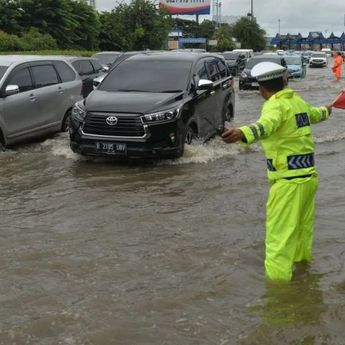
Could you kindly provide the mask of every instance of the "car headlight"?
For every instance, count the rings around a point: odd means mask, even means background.
[[[81,122],[84,121],[84,120],[86,116],[86,111],[82,103],[81,102],[77,102],[72,109],[72,113],[71,114],[72,118],[73,118]]]
[[[181,110],[181,108],[177,107],[179,108],[175,108],[154,113],[144,115],[143,118],[144,121],[150,123],[166,121],[171,121],[179,117]]]
[[[241,73],[241,77],[243,78],[247,78],[247,74],[243,71]]]

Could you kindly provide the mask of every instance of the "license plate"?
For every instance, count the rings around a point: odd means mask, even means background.
[[[251,86],[255,87],[259,87],[259,86],[258,82],[253,82],[252,81]]]
[[[97,151],[109,154],[126,154],[127,152],[127,145],[123,143],[114,143],[100,142],[96,142],[96,147]]]

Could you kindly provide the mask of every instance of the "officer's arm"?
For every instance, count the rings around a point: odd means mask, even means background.
[[[239,128],[243,134],[244,138],[241,141],[249,145],[261,139],[268,137],[278,129],[283,120],[283,112],[279,103],[274,102],[269,102],[264,104],[261,115],[258,121],[247,126],[243,126]]]
[[[314,107],[310,106],[309,111],[309,115],[311,123],[317,123],[326,120],[330,117],[331,113],[331,107],[329,106]]]

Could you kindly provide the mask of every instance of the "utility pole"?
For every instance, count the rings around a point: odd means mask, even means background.
[[[280,19],[278,19],[278,33],[280,37]]]
[[[253,0],[251,0],[251,13],[250,11],[251,15],[251,21],[254,21],[253,6]]]

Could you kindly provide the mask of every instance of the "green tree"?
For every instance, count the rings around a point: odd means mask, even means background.
[[[214,37],[217,41],[216,51],[222,51],[231,50],[235,47],[234,43],[232,39],[232,31],[230,26],[226,24],[221,26],[216,30]]]
[[[129,4],[125,3],[121,3],[110,13],[102,13],[101,18],[100,47],[104,50],[132,50],[155,49],[159,49],[163,48],[170,28],[169,20],[165,13],[160,11],[150,0],[132,0]]]
[[[265,32],[256,22],[251,20],[246,17],[241,17],[233,26],[232,31],[233,35],[241,44],[241,48],[250,48],[256,51],[263,50],[266,45],[265,37]]]
[[[23,15],[23,11],[18,0],[0,0],[0,29],[9,34],[17,34],[21,32],[21,27],[20,22]]]

